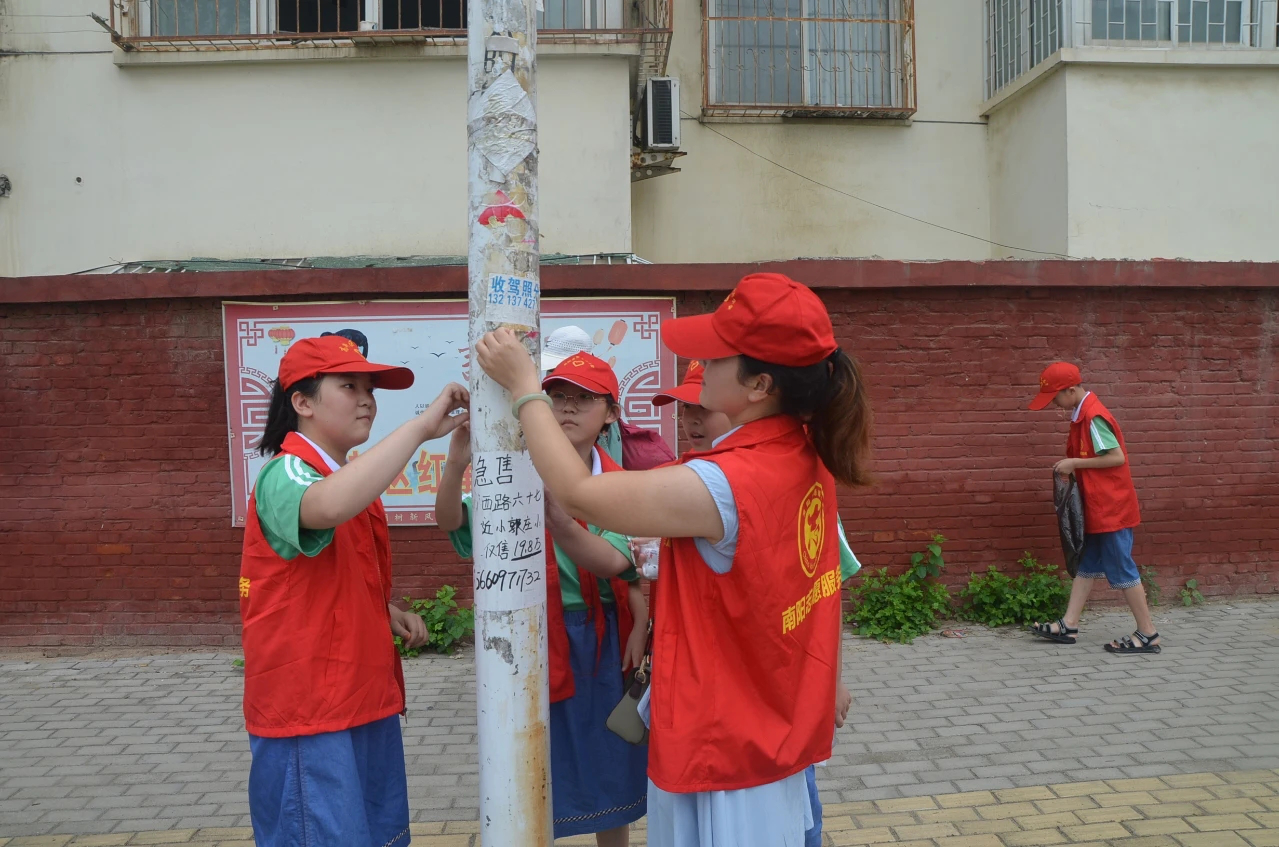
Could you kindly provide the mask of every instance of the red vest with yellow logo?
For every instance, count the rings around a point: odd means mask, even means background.
[[[1140,522],[1139,506],[1131,475],[1126,444],[1119,425],[1095,394],[1089,393],[1082,403],[1078,420],[1072,421],[1066,454],[1070,458],[1092,458],[1096,456],[1091,438],[1090,425],[1092,420],[1099,417],[1107,423],[1113,431],[1125,456],[1125,464],[1116,467],[1100,469],[1077,469],[1075,473],[1084,507],[1085,533],[1092,534],[1110,532],[1137,526]]]
[[[733,568],[726,575],[713,572],[698,553],[693,538],[668,539],[663,542],[660,587],[655,596],[649,778],[662,790],[681,793],[749,788],[783,779],[831,756],[838,642],[832,635],[838,628],[840,584],[835,480],[821,462],[799,420],[781,415],[746,424],[711,450],[683,456],[714,461],[725,474],[733,492],[740,524]]]
[[[240,575],[240,604],[245,662],[244,710],[247,732],[262,737],[288,737],[349,729],[405,711],[403,673],[390,629],[391,563],[388,529],[381,501],[376,499],[365,511],[335,528],[334,540],[315,557],[280,558],[268,543],[258,523],[255,494],[250,499]],[[280,452],[296,456],[324,477],[332,473],[324,460],[299,434],[289,433]]]

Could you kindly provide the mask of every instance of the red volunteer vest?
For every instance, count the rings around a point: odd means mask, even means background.
[[[349,729],[405,711],[403,673],[390,629],[391,561],[388,529],[381,501],[376,499],[363,513],[336,527],[333,541],[317,556],[284,560],[271,549],[257,520],[255,493],[250,499],[240,575],[240,603],[245,661],[244,710],[247,732],[263,737],[288,737]],[[324,477],[332,473],[323,458],[300,436],[291,432],[284,441],[281,453],[296,456]]]
[[[546,534],[548,635],[550,689],[550,702],[557,702],[571,698],[575,693],[575,684],[572,673],[568,638],[564,618],[564,607],[553,540],[549,528]],[[595,628],[597,639],[597,673],[599,648],[602,644],[605,630],[604,612],[596,575],[578,567],[578,577],[582,593]],[[617,611],[619,649],[624,651],[634,623],[627,599],[628,583],[618,576],[607,581],[614,595]],[[602,472],[623,471],[603,450],[595,448],[601,463]],[[617,672],[612,668],[607,668],[605,672]]]
[[[1135,527],[1141,522],[1137,497],[1131,475],[1127,448],[1119,425],[1095,394],[1090,393],[1083,401],[1078,420],[1071,423],[1066,455],[1070,458],[1095,458],[1090,430],[1091,420],[1099,417],[1111,427],[1127,460],[1120,466],[1102,469],[1077,469],[1075,473],[1084,507],[1085,530],[1088,535]]]
[[[684,793],[748,788],[785,778],[831,756],[838,642],[829,635],[838,628],[840,583],[835,482],[797,419],[779,415],[745,425],[712,449],[681,457],[711,459],[724,471],[735,498],[739,522],[737,550],[731,571],[723,576],[712,571],[697,552],[693,538],[665,539],[660,560],[660,591],[655,592],[653,667],[649,777],[662,790]]]

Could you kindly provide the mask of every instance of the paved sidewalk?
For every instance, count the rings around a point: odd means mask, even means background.
[[[1056,646],[1016,632],[972,629],[963,640],[926,636],[908,647],[850,639],[845,643],[845,680],[855,696],[853,725],[839,733],[834,760],[819,772],[832,843],[1002,847],[1027,844],[1120,844],[1135,847],[1267,847],[1279,839],[1279,603],[1243,602],[1156,611],[1166,650],[1158,656],[1109,656],[1099,646],[1132,628],[1127,613],[1089,614],[1080,645]],[[249,756],[239,710],[241,677],[227,654],[172,654],[143,657],[24,660],[0,656],[0,846],[28,844],[249,843],[245,791]],[[470,844],[477,817],[473,666],[469,656],[426,657],[406,663],[410,700],[405,742],[417,844],[439,847]]]

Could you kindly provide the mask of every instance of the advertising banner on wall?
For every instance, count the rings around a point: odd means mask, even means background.
[[[467,383],[470,364],[467,301],[370,301],[294,303],[224,302],[223,320],[234,526],[245,526],[250,488],[267,459],[255,450],[266,421],[273,381],[281,358],[296,339],[340,332],[365,346],[370,361],[410,367],[415,373],[415,385],[409,390],[377,392],[377,414],[368,444],[351,452],[351,457],[374,444],[412,416],[422,412],[448,381]],[[658,431],[674,450],[677,431],[670,407],[655,408],[650,401],[660,388],[676,384],[676,358],[660,344],[660,321],[674,317],[673,298],[602,298],[594,299],[547,299],[542,302],[542,335],[572,324],[584,329],[595,343],[589,352],[611,363],[619,379],[623,415],[628,422]],[[435,495],[447,450],[447,438],[425,443],[382,497],[390,525],[434,525]],[[469,471],[464,486],[469,490]]]

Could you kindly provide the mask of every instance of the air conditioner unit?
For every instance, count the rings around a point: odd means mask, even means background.
[[[647,80],[644,96],[644,101],[642,147],[648,151],[677,150],[680,146],[680,103],[678,78],[656,77]]]

